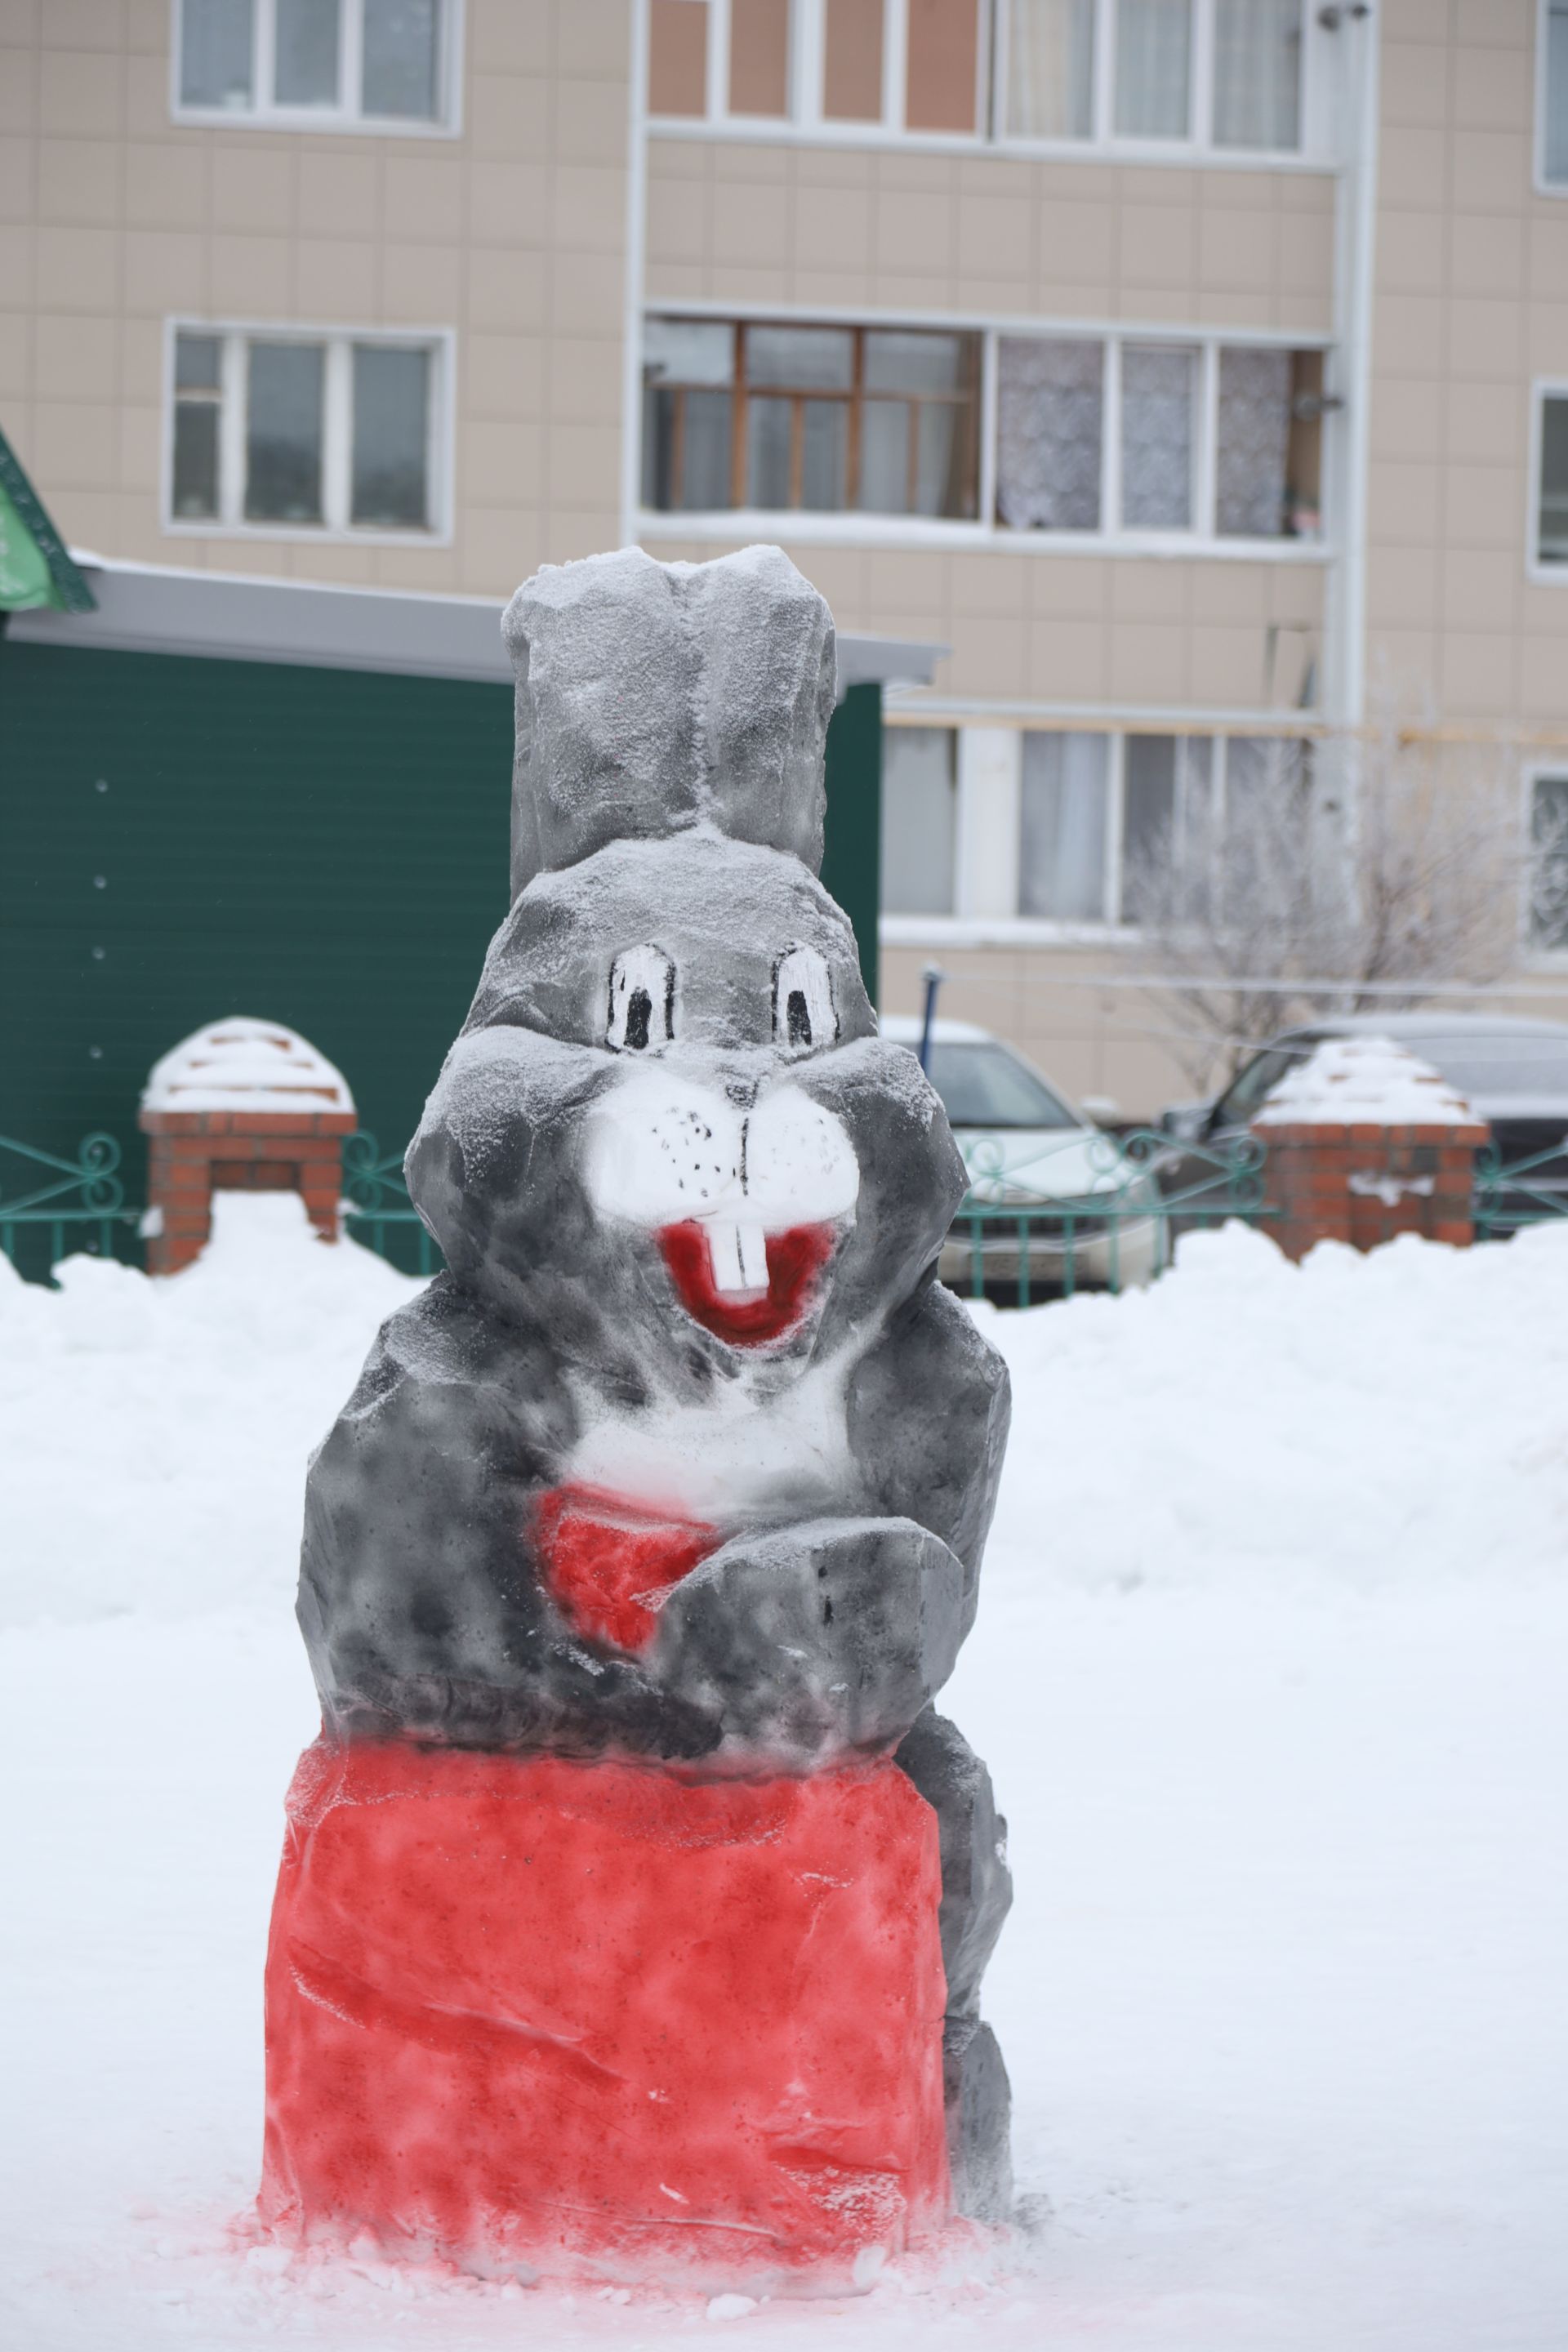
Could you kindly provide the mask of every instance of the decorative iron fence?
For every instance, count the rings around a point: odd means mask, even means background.
[[[1170,1267],[1179,1236],[1236,1218],[1265,1227],[1280,1212],[1267,1201],[1265,1148],[1249,1136],[1225,1149],[1181,1143],[1159,1130],[1137,1129],[1126,1134],[1068,1132],[1058,1141],[1011,1155],[1001,1139],[989,1139],[967,1155],[971,1185],[941,1253],[940,1278],[963,1295],[1021,1307],[1096,1287],[1114,1293],[1151,1282]],[[97,1131],[82,1139],[72,1160],[0,1136],[0,1251],[29,1279],[48,1282],[59,1260],[79,1250],[140,1265],[144,1211],[124,1200],[121,1148],[114,1137]],[[428,1277],[445,1263],[403,1183],[401,1153],[382,1154],[375,1136],[361,1129],[343,1147],[343,1226],[349,1235],[408,1273]],[[1508,1164],[1490,1148],[1478,1154],[1473,1201],[1477,1241],[1506,1240],[1523,1226],[1568,1218],[1568,1137],[1561,1144]]]
[[[1505,1164],[1492,1145],[1477,1153],[1473,1195],[1473,1215],[1477,1240],[1506,1239],[1524,1225],[1551,1222],[1568,1215],[1568,1138],[1527,1158]]]
[[[342,1152],[344,1228],[351,1235],[405,1271],[429,1276],[445,1265],[440,1250],[413,1205],[402,1175],[403,1153],[381,1155],[375,1136],[361,1129],[345,1139]]]
[[[33,1280],[52,1281],[53,1267],[72,1251],[85,1249],[105,1256],[126,1255],[138,1240],[142,1212],[126,1206],[119,1170],[122,1153],[116,1139],[97,1131],[81,1139],[73,1162],[7,1137],[0,1137],[0,1249],[17,1270]]]
[[[1139,1129],[1123,1135],[1071,1130],[1056,1142],[1012,1152],[1000,1139],[987,1138],[965,1153],[971,1184],[942,1254],[939,1270],[943,1282],[970,1297],[1018,1307],[1093,1286],[1113,1292],[1146,1284],[1169,1268],[1179,1235],[1237,1217],[1256,1224],[1279,1214],[1265,1199],[1265,1150],[1251,1136],[1222,1149],[1184,1144],[1178,1151],[1168,1133]]]

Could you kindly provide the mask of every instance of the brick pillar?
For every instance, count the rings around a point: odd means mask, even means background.
[[[211,1232],[211,1194],[217,1190],[290,1190],[301,1193],[309,1217],[323,1238],[335,1241],[342,1184],[342,1141],[357,1125],[354,1112],[172,1111],[143,1109],[139,1122],[150,1138],[148,1202],[155,1214],[148,1243],[148,1272],[156,1275],[175,1274],[190,1264],[205,1245]]]
[[[1475,1152],[1489,1139],[1489,1129],[1480,1121],[1385,1124],[1364,1119],[1345,1123],[1259,1119],[1251,1131],[1267,1149],[1266,1193],[1268,1205],[1281,1213],[1267,1228],[1288,1256],[1298,1261],[1320,1239],[1338,1240],[1366,1251],[1403,1232],[1414,1232],[1436,1241],[1468,1246],[1473,1239],[1472,1192]]]
[[[234,1014],[197,1031],[163,1057],[151,1072],[138,1121],[149,1139],[148,1272],[157,1275],[175,1274],[197,1257],[211,1235],[211,1195],[215,1190],[289,1190],[301,1194],[310,1220],[323,1238],[335,1241],[342,1181],[342,1142],[358,1123],[352,1095],[343,1076],[310,1043],[283,1024]]]

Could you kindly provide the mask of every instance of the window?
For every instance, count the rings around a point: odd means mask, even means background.
[[[1005,68],[998,93],[999,122],[1008,136],[1036,139],[1089,139],[1094,131],[1096,0],[1010,0]]]
[[[974,518],[978,509],[977,402],[979,337],[930,331],[653,318],[644,331],[643,504],[663,513],[735,509]]]
[[[647,108],[657,120],[785,123],[804,136],[911,136],[1057,142],[1116,142],[1261,154],[1297,152],[1304,142],[1306,42],[1331,37],[1331,12],[1308,11],[1304,0],[650,0]],[[1568,69],[1558,47],[1547,51],[1568,103]],[[1568,0],[1543,0],[1552,19],[1568,16]],[[237,0],[208,0],[216,11]],[[1568,157],[1568,129],[1557,140]]]
[[[451,96],[458,85],[453,58],[458,0],[177,0],[176,111],[286,123],[289,128],[394,127],[403,131],[450,127]]]
[[[1100,921],[1105,915],[1110,832],[1108,738],[1103,734],[1030,732],[1023,738],[1020,800],[1019,912],[1025,916],[1058,920]]]
[[[1543,568],[1568,566],[1568,388],[1543,391],[1539,401],[1538,449],[1535,491],[1535,562]]]
[[[884,734],[882,902],[889,940],[908,946],[952,937],[952,923],[1005,927],[1019,924],[1099,929],[1201,918],[1209,922],[1256,904],[1262,867],[1272,875],[1281,858],[1334,888],[1341,870],[1332,803],[1315,798],[1310,741],[1298,736],[1215,737],[1140,729],[1036,728],[1002,738],[1015,747],[1014,761],[1000,756],[997,732],[986,728],[984,755],[965,761],[961,730],[894,724]],[[1554,818],[1562,944],[1568,948],[1568,776],[1552,782]],[[1536,818],[1538,851],[1546,839],[1546,818]]]
[[[891,913],[952,914],[954,901],[956,809],[956,730],[932,727],[890,727],[884,730],[880,905]]]
[[[1568,950],[1568,774],[1535,776],[1531,790],[1528,929],[1531,944],[1539,950]]]
[[[1332,402],[1323,394],[1324,354],[1277,347],[1004,336],[997,353],[996,520],[1011,530],[1197,535],[1230,539],[1317,539],[1321,533],[1321,419]]]
[[[982,49],[991,9],[980,0],[650,0],[648,108],[653,117],[730,121],[787,121],[810,132],[894,131],[976,137],[984,81]]]
[[[439,529],[434,454],[441,346],[382,338],[319,338],[181,328],[174,333],[169,521],[178,526],[426,534]]]
[[[1537,73],[1538,95],[1538,175],[1546,188],[1568,189],[1568,0],[1542,0],[1540,21]]]

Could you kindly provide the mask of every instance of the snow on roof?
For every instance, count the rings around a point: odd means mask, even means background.
[[[1469,1105],[1433,1067],[1388,1036],[1359,1034],[1324,1039],[1275,1086],[1257,1117],[1256,1124],[1331,1124],[1356,1122],[1392,1125],[1475,1123]]]
[[[153,1066],[142,1099],[142,1109],[150,1112],[353,1113],[354,1104],[345,1078],[309,1042],[281,1024],[236,1016],[208,1024],[182,1042]]]

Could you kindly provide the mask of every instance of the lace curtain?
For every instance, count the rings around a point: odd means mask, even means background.
[[[1196,353],[1186,346],[1128,345],[1123,350],[1121,366],[1121,522],[1126,529],[1185,530],[1192,528],[1192,488]]]
[[[1095,0],[1011,0],[1007,28],[1007,131],[1016,136],[1047,138],[1088,138],[1092,131]]]
[[[889,727],[883,736],[883,814],[881,853],[881,905],[888,913],[947,914],[953,909],[956,803],[955,739],[952,729]]]
[[[1286,351],[1265,349],[1226,349],[1220,352],[1216,466],[1216,531],[1223,536],[1280,537],[1285,530],[1288,452],[1290,423],[1291,355]]]
[[[1213,137],[1216,146],[1286,150],[1299,146],[1302,0],[1215,0]]]
[[[1015,528],[1092,530],[1100,528],[1104,346],[1092,341],[1004,340],[999,352],[997,509],[1001,521]]]

